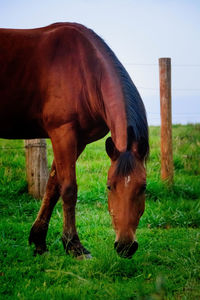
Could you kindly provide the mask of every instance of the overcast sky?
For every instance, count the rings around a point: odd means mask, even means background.
[[[58,0],[54,1],[50,0],[31,1],[19,0],[0,0],[0,27],[11,28],[30,28],[44,26],[54,22],[63,21],[76,22],[81,23],[95,30],[110,46],[127,69],[139,91],[146,105],[149,116],[152,120],[154,113],[158,120],[159,96],[158,57],[171,57],[172,61],[172,85],[173,89],[172,94],[174,102],[174,110],[178,115],[181,110],[181,114],[188,113],[197,115],[195,121],[200,121],[200,1],[196,0],[137,0]],[[179,116],[180,121],[183,116]]]

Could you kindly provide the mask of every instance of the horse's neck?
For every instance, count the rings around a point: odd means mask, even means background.
[[[102,96],[104,104],[106,117],[105,115],[107,125],[110,129],[112,138],[115,145],[120,152],[126,151],[127,145],[127,120],[126,111],[123,93],[120,80],[115,70],[111,69],[111,70],[107,71],[103,78],[102,77],[101,88]]]
[[[91,108],[91,112],[95,115],[98,110],[101,116],[105,120],[106,124],[110,130],[113,141],[118,150],[121,152],[125,151],[127,147],[127,119],[125,103],[122,88],[122,84],[109,52],[105,47],[102,42],[100,38],[95,38],[94,34],[87,30],[82,28],[84,33],[84,37],[89,41],[88,49],[85,53],[85,45],[84,43],[83,51],[87,58],[89,50],[92,55],[94,55],[94,61],[99,62],[93,67],[97,69],[95,69],[94,74],[97,80],[98,89],[94,91],[94,80],[88,84],[89,90],[89,107]],[[99,98],[96,94],[96,101],[92,96],[99,89],[101,95]],[[93,91],[91,94],[90,96],[90,91]]]

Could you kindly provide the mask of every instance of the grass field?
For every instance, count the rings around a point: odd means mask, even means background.
[[[148,163],[148,175],[146,209],[141,219],[137,233],[137,239],[139,243],[139,249],[131,260],[122,259],[114,252],[113,245],[115,236],[107,209],[106,190],[106,178],[109,165],[109,160],[104,150],[105,139],[89,145],[77,162],[77,172],[79,188],[77,210],[77,227],[83,245],[91,251],[93,260],[78,261],[71,257],[65,255],[60,238],[62,233],[62,212],[61,201],[57,204],[50,223],[47,241],[49,252],[42,256],[33,257],[33,248],[28,246],[28,239],[29,231],[38,211],[40,203],[27,194],[27,186],[25,178],[25,162],[23,146],[23,141],[12,141],[0,140],[0,299],[127,299],[200,299],[200,124],[183,126],[177,125],[173,127],[173,140],[175,173],[174,184],[170,189],[160,181],[159,127],[150,127],[150,133],[151,155]],[[49,165],[52,160],[52,153],[50,149],[48,153]],[[8,149],[1,150],[8,147],[19,148],[14,150]]]

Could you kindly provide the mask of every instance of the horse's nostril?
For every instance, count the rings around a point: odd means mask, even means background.
[[[131,258],[136,251],[137,251],[138,247],[138,244],[135,240],[133,243],[127,244],[122,243],[118,242],[116,242],[114,243],[114,247],[119,255],[124,258]]]

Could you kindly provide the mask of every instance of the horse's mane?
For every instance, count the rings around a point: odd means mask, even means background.
[[[141,158],[146,160],[148,156],[149,152],[149,140],[148,127],[145,108],[139,93],[136,88],[129,75],[114,53],[101,37],[98,36],[95,32],[90,29],[85,30],[82,26],[78,28],[85,31],[88,36],[99,46],[103,48],[106,53],[110,58],[114,67],[119,76],[121,83],[124,96],[126,113],[127,117],[127,150],[120,155],[118,159],[117,174],[125,176],[131,173],[134,168],[135,164],[135,159],[133,154],[130,150],[133,142],[137,142],[138,146],[138,153]]]
[[[142,153],[141,153],[143,157],[148,156],[149,150],[149,142],[148,127],[145,108],[139,93],[136,88],[129,75],[114,53],[101,37],[99,37],[94,31],[90,30],[91,34],[93,35],[94,39],[100,41],[105,50],[109,56],[119,76],[122,85],[122,89],[124,96],[127,119],[128,131],[127,152],[131,146],[134,141],[139,143],[142,141],[144,145]]]

